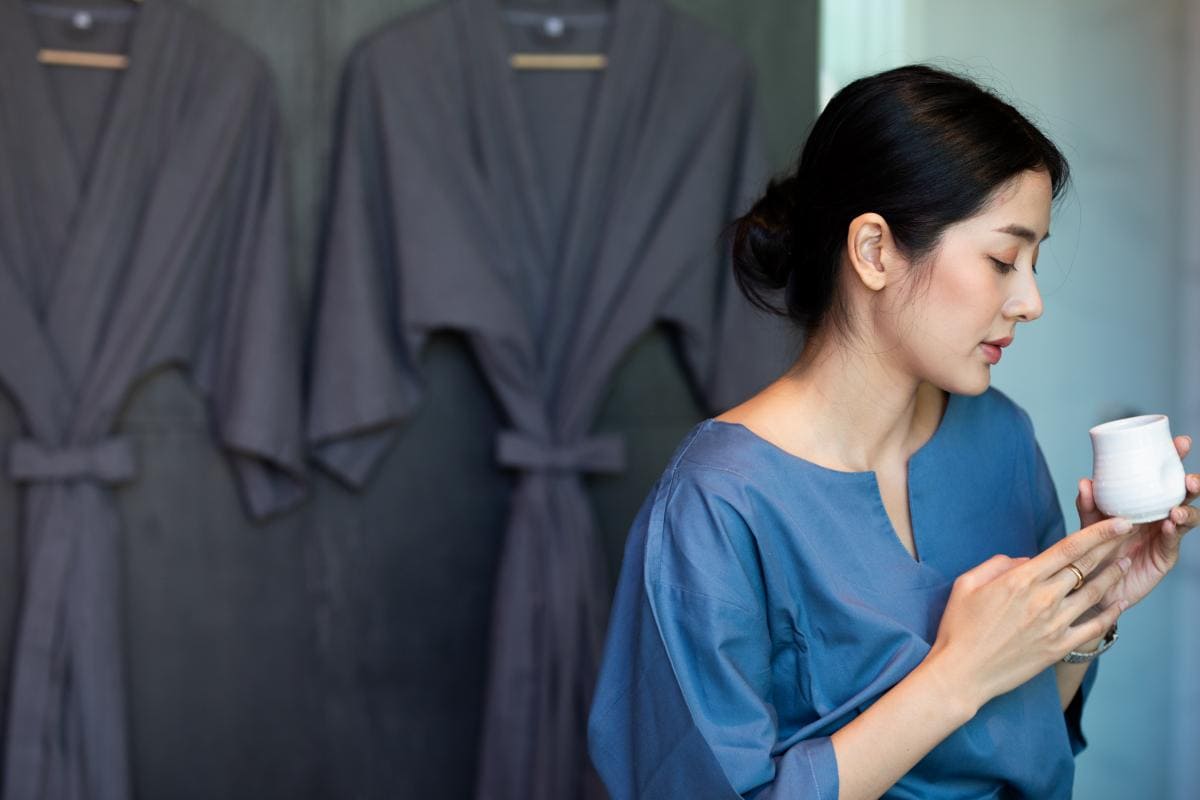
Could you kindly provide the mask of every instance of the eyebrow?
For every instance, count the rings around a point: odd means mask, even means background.
[[[1010,234],[1023,239],[1031,244],[1037,242],[1037,237],[1035,232],[1026,227],[1016,224],[1011,224],[1004,227],[995,229],[995,231]],[[1049,231],[1042,237],[1041,242],[1051,237]]]

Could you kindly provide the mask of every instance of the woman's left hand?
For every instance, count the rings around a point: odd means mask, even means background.
[[[1106,556],[1093,572],[1098,573],[1108,564],[1125,557],[1131,560],[1128,571],[1105,595],[1098,605],[1103,609],[1115,601],[1126,601],[1128,608],[1142,600],[1178,562],[1180,543],[1184,535],[1200,522],[1200,510],[1191,504],[1200,496],[1200,474],[1187,474],[1185,478],[1186,494],[1182,505],[1173,508],[1166,519],[1134,525],[1133,532],[1119,538],[1117,547]],[[1076,503],[1082,528],[1109,517],[1095,506],[1091,478],[1082,478],[1080,482]],[[1185,457],[1191,448],[1191,436],[1176,436],[1174,443],[1181,459]]]

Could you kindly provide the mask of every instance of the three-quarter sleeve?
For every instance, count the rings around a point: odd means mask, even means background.
[[[837,765],[830,737],[802,740],[777,755],[773,754],[777,731],[775,710],[770,701],[772,691],[771,642],[764,615],[682,587],[661,584],[651,588],[658,627],[675,678],[694,725],[709,747],[734,792],[741,797],[764,798],[836,798],[838,793]]]
[[[644,564],[640,563],[639,536],[632,536],[624,568],[643,569],[643,582],[624,581],[615,603],[606,653],[589,727],[592,756],[614,799],[661,797],[718,798],[837,798],[838,771],[830,737],[805,739],[777,752],[778,722],[773,699],[772,638],[768,626],[764,589],[753,535],[745,518],[717,492],[689,478],[666,481],[657,491],[670,493],[659,518],[645,508],[637,523],[646,525]]]
[[[786,321],[754,307],[738,288],[732,264],[731,237],[725,234],[699,252],[669,296],[660,314],[674,335],[686,369],[708,413],[716,415],[746,399],[783,373],[799,351],[799,338]],[[723,194],[712,231],[697,233],[697,240],[704,240],[750,208],[764,190],[769,174],[765,144],[753,73],[748,64],[729,88],[734,98],[720,106],[720,113],[709,122],[709,136],[723,143],[719,149],[724,160],[720,182]]]
[[[1066,536],[1065,519],[1047,462],[1035,436],[1031,419],[1023,409],[1020,414],[1028,447],[1030,482],[1038,549],[1040,553]],[[1088,744],[1082,729],[1082,718],[1083,708],[1097,677],[1099,659],[1094,659],[1086,671],[1079,689],[1064,712],[1068,736],[1073,754],[1078,755]]]
[[[416,408],[422,394],[422,381],[415,361],[426,332],[406,325],[399,317],[396,226],[386,168],[388,163],[376,94],[378,90],[366,47],[352,53],[342,79],[333,179],[314,295],[308,359],[308,400],[306,435],[315,461],[350,486],[361,487],[396,435],[396,426]]]
[[[302,500],[306,491],[302,448],[299,297],[291,274],[286,217],[286,189],[279,112],[272,83],[264,71],[253,88],[234,172],[225,197],[235,223],[224,240],[216,261],[219,278],[209,328],[199,342],[192,375],[206,399],[217,437],[226,450],[251,515],[258,520],[290,509]]]

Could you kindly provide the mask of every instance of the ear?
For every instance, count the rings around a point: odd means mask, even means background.
[[[850,222],[848,230],[846,250],[852,268],[865,287],[873,291],[882,290],[888,283],[890,277],[895,283],[895,276],[888,273],[885,253],[893,252],[889,227],[883,217],[873,211],[860,215]]]

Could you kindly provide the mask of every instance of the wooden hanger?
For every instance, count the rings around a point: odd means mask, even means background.
[[[42,48],[37,51],[37,61],[42,64],[49,65],[121,70],[128,68],[129,60],[127,54]],[[40,13],[53,13],[73,16],[82,12],[60,9],[49,12],[50,7],[42,7],[36,10]],[[144,0],[128,0],[135,5],[141,4]],[[90,11],[90,15],[97,11]]]
[[[596,27],[609,24],[609,13],[558,13],[535,11],[506,10],[504,14],[506,21],[512,24],[541,26],[544,36],[552,39],[561,36],[566,30],[568,24],[574,27]],[[509,55],[510,66],[515,69],[533,70],[601,70],[607,67],[608,59],[605,53],[570,53],[516,52]]]
[[[601,70],[607,67],[607,55],[600,53],[555,54],[551,53],[512,53],[509,58],[511,66],[515,69],[542,69]]]

